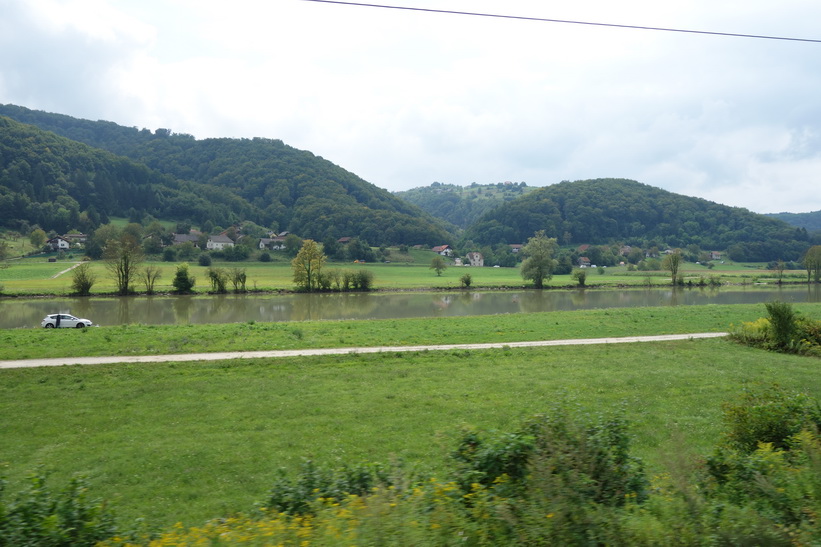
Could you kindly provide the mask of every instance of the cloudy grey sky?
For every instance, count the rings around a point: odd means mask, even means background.
[[[676,192],[762,213],[821,211],[821,43],[735,38],[340,5],[292,0],[0,0],[0,102],[148,129],[163,127],[198,137],[270,137],[321,156],[392,192],[438,182],[460,184],[512,181],[539,187],[566,180],[606,177],[628,178]],[[816,0],[622,0],[575,0],[376,0],[387,5],[605,23],[821,39],[821,3]]]

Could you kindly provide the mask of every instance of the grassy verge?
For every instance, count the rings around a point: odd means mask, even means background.
[[[654,344],[413,353],[200,363],[0,370],[0,456],[14,492],[23,475],[42,463],[58,484],[77,471],[89,477],[93,494],[113,500],[124,523],[140,515],[163,527],[178,521],[191,525],[249,507],[264,497],[279,467],[294,470],[305,457],[332,464],[401,459],[437,472],[461,426],[508,429],[525,417],[564,404],[591,414],[622,406],[634,426],[636,453],[648,460],[652,472],[664,468],[667,456],[703,456],[718,440],[720,404],[753,382],[774,382],[821,397],[821,378],[816,373],[818,359],[766,353],[718,339]]]
[[[318,321],[275,323],[248,323],[165,326],[130,325],[87,329],[15,329],[0,331],[0,360],[61,357],[242,351],[365,346],[500,342],[704,332],[724,332],[732,325],[767,315],[762,304],[744,305],[715,305],[678,307],[629,308],[442,318],[352,321]],[[796,311],[814,317],[821,317],[821,304],[795,305]]]

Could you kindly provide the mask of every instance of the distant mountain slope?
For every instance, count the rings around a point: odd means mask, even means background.
[[[94,228],[109,215],[121,214],[131,207],[141,207],[155,211],[159,207],[160,195],[163,201],[173,201],[190,192],[188,198],[195,202],[199,199],[194,191],[134,161],[63,138],[52,133],[0,116],[0,225],[17,228],[24,222],[62,233],[71,228]]]
[[[543,230],[563,244],[624,242],[630,244],[681,247],[696,245],[702,249],[729,250],[736,260],[765,261],[779,259],[796,260],[807,247],[809,238],[806,230],[793,227],[782,221],[742,209],[721,205],[701,199],[683,196],[631,180],[617,179],[597,179],[561,183],[539,189],[489,212],[465,231],[464,239],[480,244],[523,243],[538,230]]]
[[[765,215],[767,216],[781,220],[793,226],[805,229],[810,232],[821,232],[821,211],[814,211],[816,212],[800,213],[789,213],[785,212]]]
[[[460,228],[465,229],[487,212],[507,202],[515,199],[535,189],[523,183],[472,184],[468,186],[461,186],[436,182],[429,186],[415,188],[405,191],[393,193],[402,199],[418,206],[435,217],[442,219]]]
[[[361,238],[372,244],[438,244],[451,242],[453,237],[438,221],[423,211],[324,159],[271,139],[196,139],[189,135],[177,135],[166,129],[159,129],[154,132],[119,126],[110,122],[95,122],[35,111],[12,105],[0,105],[0,115],[8,115],[71,139],[124,156],[147,171],[159,174],[166,185],[192,191],[193,196],[171,196],[171,203],[159,192],[157,202],[135,201],[132,207],[158,217],[179,220],[189,219],[200,224],[208,220],[222,226],[246,220],[319,240],[348,236]]]

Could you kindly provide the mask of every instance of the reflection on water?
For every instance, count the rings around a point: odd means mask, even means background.
[[[422,292],[392,293],[182,296],[31,299],[0,299],[0,328],[37,327],[45,314],[62,312],[88,318],[100,325],[116,325],[133,323],[165,324],[302,321],[307,320],[376,319],[477,315],[601,308],[756,303],[778,300],[789,302],[821,302],[821,284],[788,288],[758,287],[708,289],[661,288],[657,289],[589,290]]]

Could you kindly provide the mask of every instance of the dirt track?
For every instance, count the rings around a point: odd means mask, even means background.
[[[430,351],[467,350],[555,346],[655,342],[723,337],[728,333],[695,333],[685,334],[612,338],[580,339],[519,342],[436,345],[365,347],[262,351],[203,353],[131,356],[77,357],[0,361],[0,369],[73,365],[87,365],[121,363],[148,363],[268,358],[278,358],[300,356],[306,356]]]

